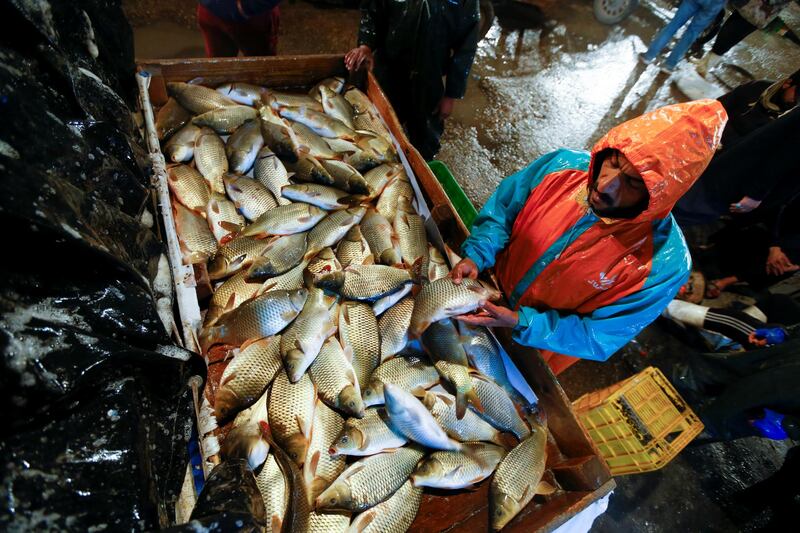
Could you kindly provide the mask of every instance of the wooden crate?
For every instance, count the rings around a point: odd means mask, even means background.
[[[565,490],[550,497],[536,497],[503,531],[516,532],[552,531],[593,502],[603,497],[613,489],[615,484],[597,449],[583,431],[566,396],[554,376],[535,350],[515,343],[508,332],[497,330],[499,339],[525,378],[539,397],[540,405],[546,410],[551,437],[549,448],[548,465],[558,482]],[[307,88],[325,77],[345,74],[342,55],[158,60],[139,62],[139,68],[150,74],[149,97],[156,108],[167,101],[165,82],[201,78],[204,84],[213,85],[228,81],[248,82],[275,88]],[[378,109],[405,154],[426,199],[432,216],[445,240],[452,248],[457,249],[469,234],[444,191],[416,149],[409,143],[391,106],[372,73],[366,77],[364,90]],[[489,530],[489,479],[473,490],[452,492],[427,492],[411,530],[420,533],[450,531],[468,532]]]

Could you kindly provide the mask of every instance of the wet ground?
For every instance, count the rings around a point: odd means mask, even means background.
[[[458,104],[447,125],[440,154],[476,206],[482,205],[501,179],[546,152],[560,147],[587,148],[612,126],[658,106],[690,99],[672,82],[679,77],[690,79],[692,67],[687,64],[673,78],[638,63],[636,57],[670,16],[669,3],[644,0],[631,18],[613,28],[595,22],[589,0],[558,1],[544,0],[533,6],[511,3],[496,7],[497,17],[477,53],[466,98]],[[781,466],[788,444],[752,438],[731,443],[692,445],[667,466],[658,472],[617,478],[618,487],[605,514],[596,523],[592,531],[750,531],[765,526],[775,513],[751,494],[740,492],[773,474]],[[194,1],[184,0],[169,2],[124,0],[124,5],[135,29],[137,58],[203,56],[203,42],[194,24]],[[656,326],[649,327],[639,337],[639,344],[628,346],[606,363],[581,362],[562,375],[561,381],[570,398],[611,385],[649,366],[660,366],[669,377],[673,363],[694,352]],[[351,9],[316,7],[304,2],[282,3],[279,54],[343,53],[355,44],[359,12]],[[718,69],[711,90],[721,92],[751,78],[774,78],[800,67],[800,47],[775,35],[757,31],[725,56],[729,65]]]

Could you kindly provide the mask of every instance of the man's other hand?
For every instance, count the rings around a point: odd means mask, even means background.
[[[779,276],[789,272],[800,270],[800,266],[793,264],[789,258],[785,254],[780,247],[775,246],[770,247],[766,265],[766,271],[768,275]]]
[[[349,51],[345,56],[344,60],[346,68],[350,71],[358,70],[363,64],[368,70],[372,70],[373,64],[373,57],[372,50],[366,45],[362,45]]]
[[[730,211],[733,213],[744,213],[749,212],[755,209],[760,206],[761,202],[760,200],[756,200],[745,195],[739,202],[734,203],[730,205]]]
[[[454,105],[455,99],[447,96],[443,96],[433,114],[438,114],[442,120],[447,119],[452,113]]]
[[[512,328],[516,326],[519,320],[518,313],[508,308],[499,306],[487,301],[478,311],[477,314],[457,316],[456,319],[473,326],[498,327],[507,327]]]
[[[461,280],[465,277],[472,279],[476,279],[479,272],[476,263],[469,258],[465,258],[455,265],[455,266],[450,272],[450,276],[456,284],[460,284]]]

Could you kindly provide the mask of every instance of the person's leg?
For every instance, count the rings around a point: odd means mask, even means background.
[[[239,27],[234,35],[237,46],[245,56],[263,56],[276,55],[277,51],[277,44],[278,30],[280,15],[279,7],[277,5],[273,9],[261,14],[254,16],[244,23],[238,25]]]
[[[722,56],[738,43],[758,28],[752,25],[745,19],[734,9],[732,13],[724,23],[712,47],[712,53],[718,56]]]
[[[238,52],[238,48],[234,42],[225,31],[225,23],[203,6],[198,4],[196,13],[199,27],[204,38],[206,57],[232,57],[236,56]]]
[[[697,11],[689,25],[665,62],[665,66],[669,69],[674,69],[679,61],[682,59],[691,45],[705,28],[710,25],[720,8],[718,4],[712,4],[711,7],[703,7]]]
[[[645,60],[652,61],[659,54],[678,30],[698,11],[700,7],[696,0],[684,0],[681,3],[674,17],[654,38],[644,56]]]
[[[703,56],[703,49],[704,45],[712,40],[719,32],[724,20],[725,14],[725,9],[721,9],[718,13],[714,20],[698,37],[694,42],[689,50],[689,54],[698,57]]]

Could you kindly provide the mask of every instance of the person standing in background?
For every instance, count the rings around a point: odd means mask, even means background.
[[[710,52],[703,57],[697,65],[696,70],[701,76],[705,77],[710,69],[717,65],[723,55],[749,35],[758,29],[762,29],[775,19],[791,0],[741,0],[732,2],[733,9],[731,14],[722,25]]]
[[[651,64],[680,28],[689,22],[688,26],[668,57],[661,67],[662,72],[670,73],[674,71],[678,63],[684,56],[690,47],[702,32],[709,26],[720,11],[724,8],[725,0],[683,0],[680,5],[674,17],[655,37],[646,52],[640,55],[640,60],[646,64]]]
[[[477,49],[479,24],[479,5],[477,0],[409,0],[401,2],[386,0],[364,0],[357,46],[345,55],[345,65],[349,71],[357,70],[363,65],[370,69],[374,66],[376,76],[405,128],[412,143],[426,160],[431,160],[439,150],[445,119],[452,113],[454,101],[463,97],[466,91],[468,75]]]
[[[280,16],[279,0],[199,0],[197,7],[197,20],[204,39],[206,57],[236,57],[240,51],[244,56],[263,56],[276,55]]]

